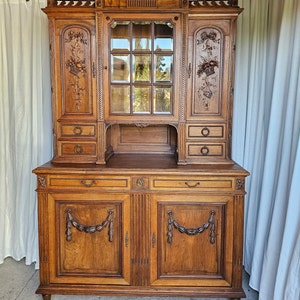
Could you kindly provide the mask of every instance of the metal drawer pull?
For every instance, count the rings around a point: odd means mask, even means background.
[[[210,132],[209,128],[205,127],[201,130],[201,134],[205,137],[209,136]]]
[[[202,146],[204,147],[201,147],[200,151],[203,156],[207,156],[209,153],[209,148],[206,146]]]
[[[91,187],[91,186],[96,184],[96,181],[94,180],[89,181],[83,180],[81,180],[80,183],[87,187]]]
[[[82,154],[82,146],[80,144],[76,144],[74,147],[74,153],[77,154]]]
[[[83,232],[90,234],[101,231],[108,226],[108,232],[109,242],[113,242],[113,210],[108,210],[108,215],[104,221],[100,224],[90,226],[81,224],[72,216],[72,212],[71,209],[67,209],[66,212],[66,240],[71,242],[72,238],[72,233],[71,229],[73,225],[78,231]]]
[[[185,185],[190,188],[194,188],[200,185],[200,182],[197,182],[193,184],[188,183],[190,182],[185,182]]]
[[[173,227],[175,227],[180,233],[184,233],[188,235],[195,235],[199,234],[203,232],[210,227],[210,243],[213,244],[215,243],[215,221],[214,219],[215,215],[215,211],[211,210],[210,213],[209,220],[202,225],[196,228],[186,228],[178,223],[173,217],[173,213],[172,211],[168,211],[168,225],[167,242],[172,245],[173,237]]]
[[[75,126],[77,127],[74,127],[73,131],[74,135],[78,136],[82,134],[82,128],[79,126]]]

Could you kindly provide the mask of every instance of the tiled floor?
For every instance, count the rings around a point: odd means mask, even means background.
[[[34,265],[26,266],[23,259],[18,262],[8,257],[0,267],[0,300],[31,300],[42,299],[42,295],[36,295],[35,292],[39,283],[39,274],[38,270],[35,270]],[[50,300],[126,300],[176,300],[192,300],[191,298],[174,298],[160,297],[162,298],[154,297],[120,297],[74,296],[53,295]],[[247,300],[258,300],[258,294],[249,288],[248,283],[249,278],[245,273],[243,284],[245,292],[247,296]],[[197,300],[197,297],[192,299]]]

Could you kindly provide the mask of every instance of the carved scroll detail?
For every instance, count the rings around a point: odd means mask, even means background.
[[[66,240],[71,242],[72,238],[72,232],[71,230],[72,226],[76,228],[79,231],[91,234],[93,233],[102,231],[104,228],[108,227],[108,230],[109,242],[113,242],[113,211],[111,210],[108,211],[108,215],[104,221],[100,224],[90,226],[81,224],[72,216],[72,212],[71,209],[67,209],[66,212]]]
[[[215,243],[215,220],[214,222],[215,211],[210,211],[210,213],[209,220],[202,225],[196,228],[186,228],[178,223],[173,217],[173,213],[172,211],[168,211],[168,216],[169,214],[168,221],[168,226],[167,241],[170,245],[171,244],[173,239],[173,227],[175,227],[180,233],[184,233],[188,235],[195,235],[199,234],[203,232],[210,227],[210,243],[213,244]]]

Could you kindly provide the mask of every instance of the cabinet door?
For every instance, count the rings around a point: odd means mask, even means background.
[[[172,195],[156,195],[152,197],[154,201],[151,209],[152,221],[152,232],[157,235],[157,243],[155,247],[152,247],[151,284],[155,286],[217,286],[230,287],[232,278],[232,264],[233,247],[232,243],[233,233],[233,197],[229,196],[176,194]]]
[[[84,193],[80,194],[48,194],[49,228],[49,255],[51,264],[49,265],[50,275],[50,283],[99,284],[110,284],[129,285],[130,279],[130,274],[128,264],[130,251],[128,242],[129,222],[129,195],[125,194],[99,194]]]
[[[53,110],[55,149],[55,162],[92,162],[96,161],[97,153],[97,132],[96,119],[97,115],[96,102],[96,69],[95,20],[90,18],[83,17],[81,20],[67,19],[60,19],[53,21],[52,25],[55,29],[52,39],[52,48],[53,52],[52,61],[52,81],[54,101]]]

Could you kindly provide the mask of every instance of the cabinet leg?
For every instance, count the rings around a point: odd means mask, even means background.
[[[43,300],[51,300],[51,294],[42,294]]]

